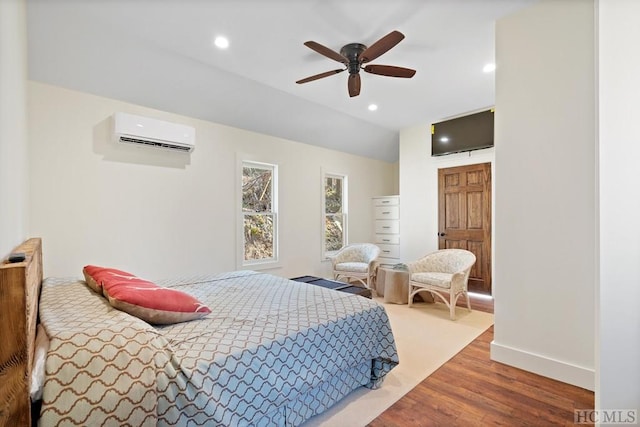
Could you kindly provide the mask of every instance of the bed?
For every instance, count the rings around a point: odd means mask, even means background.
[[[325,410],[358,387],[379,388],[389,371],[398,364],[398,355],[385,309],[375,302],[362,297],[252,271],[238,271],[208,276],[188,277],[156,282],[160,286],[182,290],[207,304],[212,313],[200,319],[168,325],[152,325],[110,306],[107,300],[76,278],[42,278],[41,239],[30,239],[14,251],[27,254],[25,262],[0,265],[0,308],[2,312],[2,345],[0,355],[0,425],[29,425],[31,421],[30,389],[37,314],[50,341],[46,359],[46,374],[38,417],[41,425],[290,425],[294,426]]]

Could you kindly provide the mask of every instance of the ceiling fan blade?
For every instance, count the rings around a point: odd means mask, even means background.
[[[348,59],[339,53],[332,50],[316,42],[312,41],[308,41],[303,44],[306,46],[322,55],[339,62],[347,64],[349,61]]]
[[[404,35],[398,31],[392,31],[392,32],[383,37],[367,48],[360,56],[361,62],[366,63],[371,61],[377,58],[392,48],[404,39]]]
[[[360,76],[357,72],[356,74],[351,74],[349,75],[348,84],[348,89],[349,95],[350,97],[354,97],[359,95],[361,86],[361,81]]]
[[[319,79],[326,77],[345,71],[347,69],[335,69],[337,70],[333,70],[318,74],[296,81],[297,84],[301,84],[305,83]]]
[[[361,68],[369,73],[386,76],[406,78],[410,78],[414,76],[416,72],[416,70],[401,67],[385,65],[379,65],[372,64]]]

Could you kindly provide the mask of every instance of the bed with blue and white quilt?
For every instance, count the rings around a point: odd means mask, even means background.
[[[398,357],[389,321],[383,306],[366,298],[257,272],[239,271],[216,275],[155,282],[161,286],[179,289],[206,303],[212,312],[200,319],[164,326],[152,325],[110,306],[107,300],[90,289],[84,280],[53,278],[43,281],[40,303],[40,318],[49,339],[39,424],[43,426],[75,425],[224,426],[295,426],[322,412],[358,387],[379,388],[386,374],[398,364]]]

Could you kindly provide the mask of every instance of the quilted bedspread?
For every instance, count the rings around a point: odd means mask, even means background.
[[[384,377],[399,362],[389,322],[383,307],[366,298],[256,272],[240,271],[212,276],[157,282],[161,286],[175,287],[193,295],[209,306],[213,312],[203,319],[161,327],[155,326],[112,308],[106,299],[90,290],[83,281],[64,279],[47,279],[43,284],[40,306],[40,317],[50,339],[40,422],[41,426],[86,425],[218,425],[231,426],[254,425],[297,425],[330,406],[358,386],[379,388]]]

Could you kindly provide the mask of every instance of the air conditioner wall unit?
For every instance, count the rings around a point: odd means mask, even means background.
[[[118,142],[182,152],[193,152],[195,145],[195,128],[188,126],[164,121],[120,112],[116,112],[113,117],[114,131],[114,139]]]

